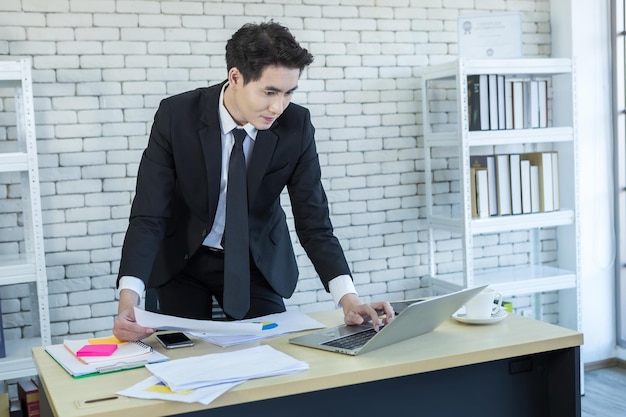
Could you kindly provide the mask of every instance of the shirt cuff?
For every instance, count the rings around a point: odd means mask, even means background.
[[[128,289],[133,291],[141,297],[145,289],[145,285],[143,281],[137,277],[129,276],[122,276],[119,281],[117,293],[119,299],[119,292],[124,289]]]
[[[329,289],[336,306],[341,307],[340,303],[340,299],[345,295],[351,293],[358,295],[357,291],[351,278],[349,275],[341,275],[329,281]]]

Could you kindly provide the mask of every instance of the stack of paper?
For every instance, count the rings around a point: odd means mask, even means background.
[[[117,394],[130,397],[145,399],[154,399],[174,401],[188,403],[198,402],[205,405],[209,404],[221,395],[239,384],[240,383],[223,384],[179,392],[172,392],[166,385],[160,381],[156,377],[152,376],[144,380],[125,390],[117,392]]]
[[[181,391],[225,383],[242,382],[247,380],[270,376],[297,372],[308,369],[308,364],[297,360],[267,345],[263,345],[248,349],[186,358],[158,364],[150,364],[145,367],[173,391]]]
[[[255,334],[221,334],[217,332],[191,332],[194,336],[214,344],[224,347],[232,346],[247,343],[288,333],[321,328],[325,326],[304,313],[296,311],[289,311],[285,312],[272,314],[252,319],[242,320],[241,323],[259,323],[263,326],[261,333]]]
[[[304,313],[293,311],[278,313],[252,319],[236,321],[218,321],[189,319],[150,312],[135,307],[135,314],[136,322],[142,326],[152,328],[185,331],[199,338],[222,347],[237,345],[293,332],[322,328],[325,326]]]
[[[164,363],[146,365],[146,368],[155,376],[132,387],[116,393],[125,396],[143,398],[156,398],[190,402],[191,398],[206,405],[222,393],[243,382],[252,379],[298,372],[308,369],[308,364],[297,360],[267,345],[255,347],[231,352],[206,355],[175,360]]]
[[[257,322],[225,321],[200,320],[183,318],[151,312],[135,307],[134,310],[136,323],[145,327],[163,330],[195,331],[219,334],[248,335],[258,334],[262,332],[262,324]]]
[[[110,356],[102,356],[78,357],[75,353],[83,347],[87,345],[101,343],[110,341],[114,342],[113,337],[107,338],[83,340],[65,340],[63,344],[51,345],[45,347],[46,352],[73,377],[80,377],[124,370],[141,367],[148,363],[160,362],[170,360],[165,355],[153,350],[150,346],[140,342],[119,342],[117,349]]]

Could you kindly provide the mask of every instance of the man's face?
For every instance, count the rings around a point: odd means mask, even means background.
[[[229,72],[229,85],[226,91],[225,106],[235,121],[240,125],[251,124],[259,130],[265,130],[269,128],[289,104],[297,87],[300,73],[299,69],[271,66],[264,69],[260,79],[244,84],[242,75],[237,68],[232,68]],[[227,90],[231,90],[230,95]]]

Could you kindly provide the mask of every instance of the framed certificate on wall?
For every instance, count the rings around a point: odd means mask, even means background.
[[[469,16],[459,16],[457,25],[458,41],[458,53],[459,57],[480,59],[487,58],[518,58],[522,56],[521,22],[521,13],[488,14]]]

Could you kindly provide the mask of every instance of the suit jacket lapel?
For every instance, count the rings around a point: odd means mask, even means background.
[[[215,217],[219,195],[222,159],[220,122],[219,121],[218,102],[222,84],[208,89],[205,94],[199,105],[200,116],[199,137],[200,143],[202,147],[207,176],[208,188],[208,208],[211,223]]]
[[[268,165],[274,152],[275,147],[277,143],[278,137],[271,128],[270,130],[266,130],[258,131],[251,160],[248,166],[247,174],[248,188],[248,201],[253,201],[265,173],[266,173]]]

